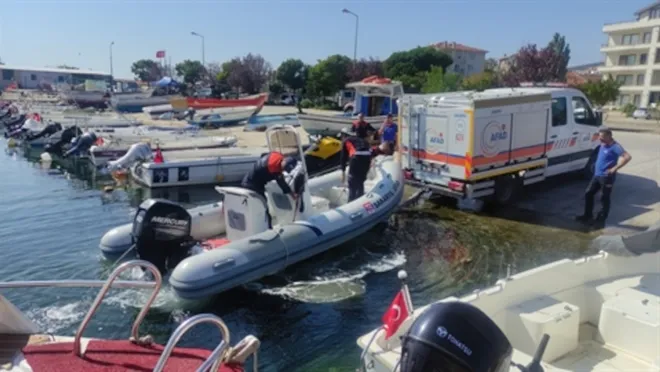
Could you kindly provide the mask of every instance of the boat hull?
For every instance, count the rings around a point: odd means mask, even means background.
[[[252,106],[263,106],[268,98],[268,94],[260,94],[258,95],[237,99],[225,99],[205,98],[187,97],[179,99],[170,100],[172,107],[179,109],[183,109],[192,108],[196,110],[231,107]]]

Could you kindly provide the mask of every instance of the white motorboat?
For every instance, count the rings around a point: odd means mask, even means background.
[[[126,372],[140,370],[165,371],[195,371],[244,372],[247,358],[254,356],[253,371],[258,371],[257,352],[261,342],[250,334],[232,348],[229,329],[219,317],[211,314],[198,314],[181,323],[170,337],[166,345],[158,345],[150,335],[139,336],[139,328],[162,286],[162,278],[157,268],[149,262],[136,260],[124,263],[116,268],[106,281],[93,280],[35,281],[0,282],[0,290],[18,289],[24,291],[30,288],[101,287],[100,291],[80,325],[74,337],[47,334],[0,293],[0,365],[3,371],[16,372],[66,371],[71,372],[103,371]],[[152,294],[137,316],[131,330],[131,337],[126,340],[114,340],[82,337],[93,315],[111,287],[153,289]],[[185,348],[176,346],[183,335],[191,328],[202,323],[209,323],[220,330],[221,340],[214,350],[199,348]],[[151,272],[156,281],[130,281],[116,280],[124,270],[141,267]]]
[[[375,129],[379,128],[386,118],[388,114],[393,114],[395,121],[398,113],[397,99],[403,96],[403,86],[401,82],[393,81],[389,79],[373,77],[368,77],[359,82],[350,83],[345,87],[355,89],[356,94],[353,111],[348,113],[333,116],[329,115],[309,114],[297,114],[298,120],[307,133],[311,135],[335,135],[345,128],[350,128],[358,113],[363,113],[365,121],[372,125]]]
[[[250,190],[237,187],[215,187],[223,197],[223,201],[189,210],[178,204],[165,200],[150,199],[142,203],[135,216],[134,222],[114,228],[104,235],[100,244],[101,251],[108,256],[124,255],[134,249],[140,257],[154,263],[163,271],[173,270],[168,282],[177,294],[184,299],[204,298],[276,273],[291,265],[326,251],[360,235],[389,218],[403,197],[403,177],[398,160],[391,156],[377,156],[365,182],[365,195],[350,201],[339,170],[309,179],[302,160],[287,176],[289,185],[299,185],[304,187],[290,186],[300,195],[295,199],[283,193],[274,180],[266,185],[266,199]],[[291,126],[270,128],[266,133],[270,150],[285,153],[285,149],[295,148],[302,158],[302,149],[297,131]],[[272,229],[267,225],[266,210],[272,217]]]
[[[521,366],[529,365],[536,354],[545,371],[660,371],[660,252],[660,222],[646,231],[627,237],[598,237],[595,242],[606,241],[608,245],[598,245],[596,249],[606,249],[598,254],[575,260],[564,259],[513,275],[499,281],[493,286],[459,298],[449,297],[438,302],[462,301],[475,306],[488,316],[503,332],[513,348],[512,363],[511,371],[519,371]],[[431,305],[412,311],[390,338],[386,339],[382,327],[360,337],[356,342],[363,350],[362,359],[364,369],[376,372],[392,372],[397,370],[401,355],[401,337],[406,334],[416,319]],[[456,325],[449,324],[436,331],[438,337],[448,339],[456,347],[457,354],[471,352],[472,348],[455,335],[463,334]],[[537,348],[545,351],[540,356],[536,353],[537,347],[549,335],[546,346]],[[412,308],[405,284],[403,290],[408,309]],[[629,252],[649,254],[634,256]],[[405,273],[400,273],[400,278],[405,278]]]
[[[254,115],[257,111],[261,109],[261,106],[239,106],[237,107],[226,107],[200,110],[195,112],[193,119],[188,121],[189,124],[201,127],[218,127],[232,125],[245,121]]]

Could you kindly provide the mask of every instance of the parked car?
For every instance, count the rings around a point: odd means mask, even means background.
[[[632,115],[633,119],[639,119],[641,118],[646,120],[650,120],[651,118],[651,113],[645,108],[639,108],[635,110]]]

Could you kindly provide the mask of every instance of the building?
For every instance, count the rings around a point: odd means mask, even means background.
[[[656,1],[648,6],[635,12],[635,20],[608,24],[603,26],[603,32],[607,35],[608,43],[601,46],[601,52],[605,54],[605,64],[598,70],[606,77],[611,77],[622,83],[619,96],[614,105],[621,106],[631,103],[639,107],[648,107],[650,103],[660,102],[660,2]]]
[[[516,53],[513,54],[508,56],[506,55],[498,60],[497,69],[498,73],[503,74],[504,74],[508,72],[515,61]]]
[[[4,90],[8,86],[13,83],[17,83],[20,89],[39,89],[48,86],[52,87],[61,84],[77,85],[84,84],[86,80],[101,80],[110,83],[112,80],[112,76],[104,72],[79,70],[52,68],[34,68],[4,65],[0,65],[0,90]]]
[[[448,69],[448,71],[456,73],[466,77],[483,72],[485,68],[486,57],[487,51],[481,49],[468,46],[454,42],[449,42],[445,41],[431,45],[435,48],[451,56],[454,62]]]

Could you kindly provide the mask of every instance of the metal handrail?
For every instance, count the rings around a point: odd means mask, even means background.
[[[152,293],[146,304],[143,306],[134,323],[131,330],[131,340],[136,341],[139,339],[138,334],[140,325],[146,315],[157,295],[162,285],[162,277],[157,267],[151,263],[143,260],[133,260],[122,264],[115,269],[108,278],[92,304],[90,309],[85,316],[76,332],[73,344],[73,353],[81,358],[83,355],[80,344],[82,335],[91,318],[100,305],[105,295],[109,290],[117,277],[121,273],[127,269],[135,267],[140,267],[148,269],[154,276],[155,285]]]
[[[39,280],[35,281],[16,281],[0,282],[0,289],[27,288],[54,287],[101,287],[105,285],[107,281],[97,280]],[[127,281],[121,280],[112,282],[112,288],[129,288],[150,289],[155,287],[157,283],[144,281]]]
[[[225,350],[230,344],[230,334],[228,328],[221,318],[211,314],[199,314],[188,319],[178,326],[174,333],[170,337],[156,365],[152,372],[161,372],[164,368],[167,361],[176,345],[184,334],[191,328],[196,325],[202,323],[211,323],[217,326],[220,331],[222,339],[220,343],[200,367],[195,372],[206,372],[210,366],[212,371],[217,371],[222,360],[221,356],[223,355]]]

